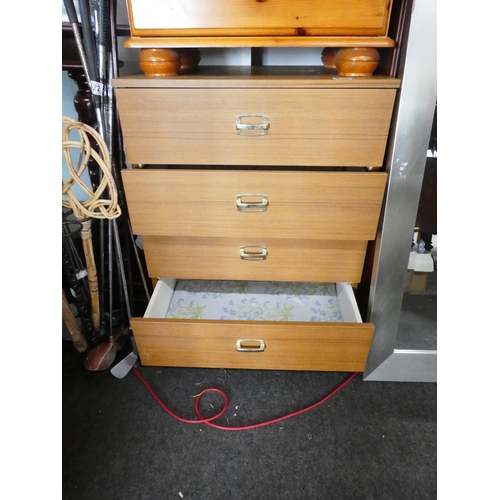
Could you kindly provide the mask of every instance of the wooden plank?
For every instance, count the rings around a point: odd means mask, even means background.
[[[264,66],[260,67],[240,66],[201,66],[193,72],[172,77],[157,77],[153,78],[140,74],[124,76],[112,80],[112,85],[116,88],[246,88],[291,88],[358,89],[399,88],[401,81],[396,78],[382,76],[360,77],[340,77],[333,71],[321,66]]]
[[[164,36],[138,36],[127,39],[123,45],[127,48],[221,48],[268,47],[311,47],[324,48],[328,47],[343,48],[357,47],[390,48],[395,46],[394,39],[384,36],[270,36]]]

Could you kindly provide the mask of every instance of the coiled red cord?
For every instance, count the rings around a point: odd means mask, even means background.
[[[199,418],[198,420],[191,420],[182,418],[174,413],[160,400],[151,387],[135,367],[132,367],[133,371],[150,392],[154,398],[165,411],[176,420],[189,424],[204,424],[217,429],[231,431],[240,431],[254,429],[276,423],[298,415],[317,407],[329,399],[358,375],[357,371],[350,375],[347,380],[341,384],[326,396],[317,402],[298,411],[267,421],[251,425],[236,427],[228,427],[215,424],[212,422],[224,414],[228,406],[228,397],[222,390],[215,388],[208,388],[204,390],[196,397],[194,405],[196,413]],[[199,409],[199,402],[202,396],[209,392],[215,392],[223,396],[224,402],[223,408],[215,415],[209,418],[204,418]]]

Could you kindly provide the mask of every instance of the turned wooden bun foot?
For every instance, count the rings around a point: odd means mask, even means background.
[[[160,48],[147,48],[141,50],[139,57],[139,63],[142,70],[146,76],[162,77],[169,76],[175,76],[179,74],[181,67],[181,53],[179,50]]]
[[[377,50],[373,48],[347,48],[341,49],[329,48],[325,48],[322,53],[322,58],[323,65],[327,68],[336,69],[339,76],[348,76],[352,77],[371,76],[377,67],[379,62],[379,54]]]
[[[182,73],[188,72],[194,69],[198,66],[201,59],[201,54],[199,49],[195,48],[172,49],[160,48],[147,48],[141,50],[139,58],[140,67],[147,76],[161,77],[170,76],[176,76]]]
[[[180,50],[181,56],[181,69],[184,73],[184,71],[190,71],[194,69],[199,65],[201,58],[201,54],[199,49],[195,48],[186,48]]]

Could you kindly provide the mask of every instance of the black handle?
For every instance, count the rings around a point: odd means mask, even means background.
[[[105,47],[107,43],[107,34],[109,13],[108,12],[108,2],[105,0],[98,0],[98,15],[99,25],[98,44]]]

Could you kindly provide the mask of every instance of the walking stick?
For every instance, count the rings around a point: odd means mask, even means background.
[[[75,269],[72,254],[73,248],[69,237],[63,234],[62,247],[62,265],[63,279],[74,297],[74,303],[78,311],[78,316],[80,317],[82,328],[82,332],[86,339],[92,344],[95,340],[95,331],[91,320],[90,307],[90,303],[88,295],[88,283],[85,287],[80,279],[79,272],[82,268]]]
[[[66,327],[70,334],[74,346],[78,352],[85,352],[88,348],[88,344],[79,327],[76,319],[71,309],[63,288],[62,293],[62,312],[63,318],[65,322]]]

